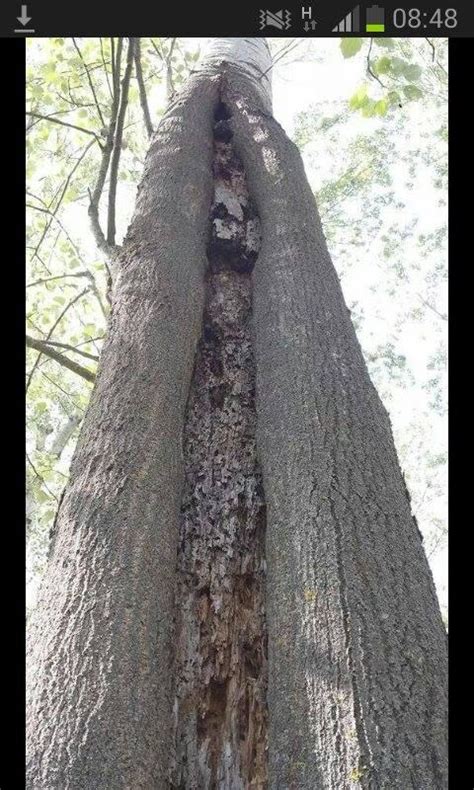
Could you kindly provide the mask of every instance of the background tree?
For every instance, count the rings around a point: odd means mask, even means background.
[[[254,277],[259,441],[267,512],[267,614],[269,638],[270,782],[273,786],[417,786],[430,775],[431,786],[442,786],[445,774],[443,673],[445,645],[434,592],[392,446],[389,421],[371,385],[324,244],[313,203],[297,153],[271,118],[264,77],[256,82],[232,67],[224,74],[218,61],[199,72],[168,113],[152,142],[135,216],[122,251],[116,255],[112,202],[109,206],[106,235],[98,233],[97,190],[91,191],[89,209],[97,241],[118,272],[113,292],[113,312],[101,369],[54,533],[41,616],[46,618],[35,649],[41,658],[34,709],[38,714],[47,698],[48,724],[35,727],[34,741],[48,744],[41,766],[33,759],[35,782],[105,781],[114,786],[132,776],[136,786],[163,782],[167,744],[153,745],[151,731],[169,730],[169,639],[180,488],[178,444],[201,318],[207,213],[211,200],[212,116],[222,99],[263,226],[263,243]],[[113,100],[106,139],[113,125],[113,145],[101,144],[101,162],[115,166],[122,143],[123,106],[138,48],[130,39],[116,117]],[[223,716],[231,693],[212,683],[210,714]],[[124,741],[131,724],[140,740],[139,752]],[[172,322],[178,310],[189,319],[187,334]],[[134,431],[126,431],[132,403],[139,421]],[[167,154],[170,147],[186,159],[171,166]],[[209,770],[222,770],[223,744]],[[233,771],[242,767],[242,758],[231,750]],[[399,736],[401,716],[408,731],[404,742]],[[74,737],[67,754],[63,741],[66,732]],[[161,162],[159,184],[152,178],[157,161]],[[116,174],[111,170],[109,194],[114,195]],[[109,43],[117,58],[124,45]],[[97,750],[107,737],[106,759]],[[179,199],[184,189],[190,198],[184,207]],[[179,207],[178,216],[169,217],[170,206]],[[130,353],[128,376],[123,351]],[[102,662],[94,651],[100,639]],[[262,659],[256,677],[266,669]]]

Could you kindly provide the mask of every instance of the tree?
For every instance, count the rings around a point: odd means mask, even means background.
[[[349,100],[318,102],[299,114],[293,139],[299,146],[316,200],[329,250],[343,289],[371,377],[390,415],[398,457],[410,491],[412,508],[424,538],[424,544],[434,575],[444,619],[446,611],[443,580],[445,564],[441,559],[447,548],[446,371],[447,322],[445,313],[447,296],[447,71],[447,41],[419,39],[342,39],[340,45],[347,58],[347,47],[361,46],[359,52],[349,62],[360,76],[367,70],[367,80]],[[430,208],[421,213],[416,210],[424,183],[430,183]],[[336,162],[332,153],[337,146],[339,151]]]
[[[152,138],[132,222],[121,250],[113,250],[111,313],[98,373],[52,534],[49,561],[31,634],[28,722],[28,781],[31,788],[169,787],[375,788],[441,788],[446,786],[446,638],[431,575],[395,451],[389,418],[372,384],[325,243],[316,206],[298,150],[271,115],[270,58],[264,39],[216,39],[207,57],[167,111]]]

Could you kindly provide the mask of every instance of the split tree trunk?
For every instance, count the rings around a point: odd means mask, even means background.
[[[263,39],[215,40],[210,55],[166,114],[151,143],[134,217],[125,241],[114,284],[112,318],[98,376],[55,527],[50,558],[31,641],[28,713],[28,787],[37,790],[271,787],[275,790],[336,790],[349,788],[443,790],[446,786],[446,638],[432,580],[395,453],[389,419],[371,383],[326,245],[299,153],[271,115],[268,50]],[[259,221],[258,257],[250,255],[249,222]]]

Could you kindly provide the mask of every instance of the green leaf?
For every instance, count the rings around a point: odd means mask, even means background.
[[[374,109],[374,113],[375,115],[384,116],[386,115],[389,105],[388,99],[384,98],[375,102]]]
[[[402,69],[402,73],[406,80],[410,82],[414,82],[418,80],[422,74],[422,70],[420,66],[416,64],[404,64],[404,68]]]
[[[373,99],[367,98],[367,100],[361,108],[361,112],[364,117],[372,117],[376,112],[375,108],[377,103]]]
[[[362,85],[353,95],[349,101],[349,106],[353,109],[359,109],[363,107],[367,103],[368,99],[367,92],[367,85]]]
[[[375,60],[373,64],[373,69],[375,73],[380,74],[384,74],[389,72],[391,68],[391,58],[387,56],[383,56]]]
[[[399,76],[403,74],[405,70],[407,65],[406,61],[401,58],[397,57],[393,57],[391,60],[391,64],[390,69],[393,75]]]
[[[55,62],[50,62],[45,65],[43,69],[44,76],[47,81],[55,83],[55,82],[60,81],[56,70],[56,66]]]
[[[342,38],[340,44],[341,51],[345,59],[352,57],[361,49],[363,42],[363,38],[353,37],[355,38]]]
[[[39,84],[33,83],[30,88],[32,96],[36,99],[40,99],[42,97],[44,90],[42,84]]]
[[[36,494],[36,498],[39,503],[42,503],[49,502],[51,498],[50,495],[41,489],[39,489]]]
[[[384,38],[374,37],[373,41],[375,45],[383,48],[392,49],[395,47],[395,42],[390,38]]]
[[[423,92],[420,88],[415,85],[410,84],[403,87],[403,92],[407,99],[411,100],[415,100],[420,98],[423,96]]]
[[[400,104],[400,94],[396,91],[393,90],[388,92],[387,97],[386,97],[390,105]]]

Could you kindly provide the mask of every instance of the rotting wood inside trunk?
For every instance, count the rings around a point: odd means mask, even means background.
[[[183,440],[185,482],[181,513],[176,611],[175,724],[176,753],[173,761],[170,784],[172,788],[263,788],[267,787],[267,646],[264,593],[265,577],[265,501],[256,448],[255,367],[251,333],[252,273],[260,246],[260,222],[248,191],[243,165],[233,149],[228,110],[221,102],[214,116],[214,198],[211,210],[205,304],[202,329],[188,403]]]

